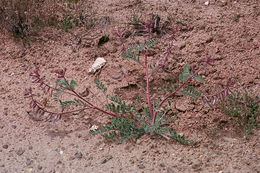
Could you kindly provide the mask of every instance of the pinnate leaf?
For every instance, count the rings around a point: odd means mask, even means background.
[[[180,82],[184,82],[188,80],[189,79],[191,75],[190,74],[190,66],[189,65],[185,65],[183,68],[183,70],[182,74],[179,75],[179,78]]]
[[[95,83],[97,88],[104,92],[108,91],[107,90],[107,89],[103,83],[98,79],[97,78],[94,80],[94,84]]]

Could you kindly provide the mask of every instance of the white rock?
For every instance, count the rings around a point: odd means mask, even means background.
[[[93,126],[89,129],[92,130],[97,130],[98,128],[98,126],[96,125],[91,125]]]
[[[207,7],[209,5],[209,1],[207,1],[204,3]]]
[[[64,153],[61,149],[60,152],[61,155]]]
[[[104,58],[100,57],[98,57],[95,61],[91,67],[88,71],[90,73],[94,73],[98,70],[100,69],[105,65],[106,61]]]

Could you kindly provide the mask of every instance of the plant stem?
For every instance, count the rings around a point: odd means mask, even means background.
[[[83,111],[87,109],[90,109],[92,107],[83,107],[83,108],[75,110],[64,112],[59,113],[60,115],[65,114],[74,113],[75,112],[79,112]],[[40,103],[33,99],[33,101],[37,104],[39,108],[43,110],[45,112],[51,114],[57,114],[57,113],[50,111],[47,110],[40,106]]]
[[[150,78],[148,68],[147,56],[145,54],[145,65],[146,81],[146,100],[149,108],[149,112],[150,116],[152,119],[152,124],[154,124],[156,116],[155,115],[153,112],[153,105],[151,101],[150,88]]]
[[[92,108],[97,110],[103,113],[116,117],[120,117],[121,116],[117,114],[112,112],[109,112],[103,109],[96,106],[87,100],[85,99],[81,96],[74,90],[72,89],[67,89],[72,92],[79,98],[91,106]],[[64,79],[67,81],[65,78]]]
[[[174,91],[166,96],[161,102],[159,105],[160,106],[162,106],[167,100],[178,92],[186,85],[187,85],[187,84],[192,78],[191,77],[188,79],[180,86]]]
[[[121,116],[117,114],[112,112],[109,112],[105,110],[94,105],[85,99],[76,92],[73,90],[71,91],[77,95],[77,97],[78,97],[90,105],[92,108],[104,113],[115,117],[119,117]]]

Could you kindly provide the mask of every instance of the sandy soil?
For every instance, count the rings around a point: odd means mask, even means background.
[[[175,30],[175,46],[168,66],[172,72],[163,74],[159,82],[154,84],[157,86],[166,81],[175,81],[183,65],[201,60],[206,52],[216,60],[214,66],[209,66],[207,70],[201,70],[200,73],[205,76],[206,84],[198,86],[199,90],[212,94],[217,91],[219,82],[225,82],[230,78],[234,79],[236,88],[249,90],[251,94],[259,94],[260,78],[259,74],[260,54],[259,50],[260,38],[259,32],[260,24],[260,5],[258,0],[211,0],[207,6],[204,0],[167,0],[149,1],[97,0],[92,3],[81,4],[81,9],[86,11],[90,9],[96,12],[98,18],[101,22],[93,28],[74,27],[70,32],[66,32],[48,27],[41,30],[38,35],[33,37],[33,41],[24,47],[21,43],[13,40],[9,33],[4,30],[0,31],[0,80],[0,173],[42,173],[129,172],[160,172],[175,173],[179,172],[232,173],[255,173],[260,172],[259,157],[260,152],[259,143],[259,129],[255,129],[253,135],[245,136],[238,132],[230,118],[223,114],[217,109],[210,109],[202,105],[200,101],[194,101],[189,98],[183,97],[174,98],[172,106],[174,110],[175,104],[187,104],[183,112],[179,112],[176,119],[172,122],[171,126],[184,135],[199,142],[197,146],[184,146],[174,141],[144,136],[137,140],[125,143],[111,142],[106,142],[99,135],[93,136],[88,133],[91,126],[107,122],[106,117],[98,112],[89,111],[64,117],[59,121],[55,123],[35,121],[29,118],[30,109],[28,101],[24,97],[24,90],[29,87],[38,88],[30,82],[29,74],[37,63],[50,81],[54,78],[48,75],[52,69],[66,67],[68,71],[68,77],[77,80],[80,84],[80,89],[91,86],[95,92],[93,83],[94,77],[99,77],[108,87],[109,92],[119,94],[128,99],[133,99],[142,85],[142,78],[143,72],[130,60],[121,58],[122,45],[118,44],[118,40],[112,33],[116,27],[124,27],[134,31],[128,25],[122,24],[128,21],[129,16],[136,14],[146,18],[151,13],[158,14],[161,18],[161,25],[165,27],[165,33],[158,36],[158,42],[153,49],[154,53],[153,58],[158,57],[170,41],[170,37]],[[104,57],[108,63],[97,74],[88,74],[88,69],[98,56]],[[109,42],[100,47],[97,46],[98,39],[105,33],[110,33],[111,37]],[[143,36],[130,36],[124,44],[126,45],[148,38]],[[81,36],[82,42],[78,43],[74,35]],[[104,25],[104,19],[110,18],[108,24]],[[180,28],[177,32],[175,28]]]

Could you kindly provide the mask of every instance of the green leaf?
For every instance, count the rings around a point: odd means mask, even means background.
[[[144,130],[145,129],[136,127],[133,121],[126,119],[117,117],[108,118],[110,119],[111,124],[100,127],[99,129],[90,131],[90,133],[94,134],[99,133],[103,133],[102,136],[109,139],[118,138],[120,138],[124,140],[127,140],[131,138],[135,138],[140,137],[143,133],[144,135]]]
[[[71,87],[70,86],[67,80],[63,78],[59,79],[57,79],[56,82],[61,86],[67,89]]]
[[[94,82],[96,85],[96,87],[104,92],[108,91],[107,90],[107,89],[103,83],[98,79],[96,78],[94,81]]]
[[[115,96],[111,96],[109,99],[114,102],[118,104],[122,104],[125,103],[124,101],[119,98]]]
[[[179,78],[180,82],[184,82],[188,80],[191,75],[190,74],[190,66],[189,65],[185,65],[183,68],[183,70],[182,74],[179,75]]]
[[[156,42],[156,41],[155,37],[154,39],[149,40],[145,42],[145,47],[148,48],[152,47]]]
[[[192,87],[188,87],[188,86],[184,88],[182,89],[184,90],[181,90],[182,93],[189,96],[193,97],[197,98],[195,97],[200,97],[201,95],[201,93],[193,88]]]
[[[119,136],[115,131],[111,131],[113,132],[109,132],[107,133],[101,134],[101,136],[108,139],[112,139]]]
[[[193,73],[192,78],[200,82],[204,82],[203,78],[202,77],[202,76],[195,74],[194,75]]]
[[[145,43],[130,45],[128,49],[124,52],[123,51],[122,56],[128,58],[132,59],[136,61],[139,61],[139,55],[142,51],[151,47],[156,43],[156,39],[152,39],[145,42]]]
[[[141,103],[142,102],[142,98],[139,96],[137,96],[136,101],[137,99],[137,103]]]
[[[63,101],[59,100],[61,107],[63,108],[67,107],[71,105],[82,105],[85,103],[80,100],[76,99],[75,100],[65,101]]]
[[[60,104],[62,108],[64,108],[73,104],[75,104],[75,102],[73,101],[60,101]]]
[[[169,129],[169,132],[172,138],[173,138],[182,144],[189,145],[193,145],[195,142],[191,140],[186,139],[183,135],[178,134],[175,130]]]
[[[70,89],[74,90],[76,85],[77,85],[77,82],[75,80],[71,80],[70,85]]]
[[[64,90],[64,88],[58,88],[54,91],[56,92],[53,94],[54,99],[53,97],[54,101],[58,101],[61,99],[59,99],[62,94]]]
[[[133,59],[133,60],[138,62],[139,60],[139,59],[138,55],[137,55],[133,53],[134,51],[135,49],[136,51],[135,47],[131,47],[124,52],[122,54],[123,57]],[[139,55],[139,51],[137,51],[138,53]]]
[[[106,104],[105,107],[109,110],[113,112],[116,112],[116,106],[115,105],[111,103],[112,104]]]
[[[147,118],[150,119],[151,117],[149,110],[149,108],[148,107],[144,107],[144,111]]]
[[[76,85],[77,85],[77,82],[75,80],[71,80],[70,83],[65,79],[63,78],[61,79],[57,79],[56,82],[61,86],[64,88],[74,90]]]

